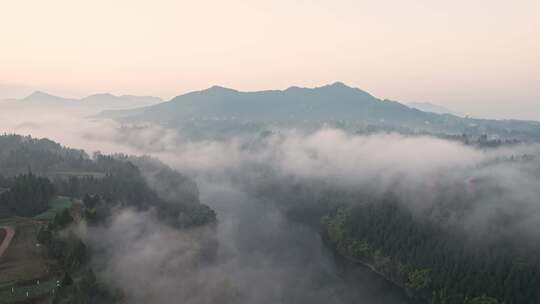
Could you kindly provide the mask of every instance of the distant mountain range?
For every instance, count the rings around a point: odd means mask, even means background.
[[[61,109],[68,109],[95,112],[95,113],[106,110],[111,110],[130,109],[149,106],[162,102],[161,98],[149,96],[138,96],[126,95],[118,96],[107,93],[92,95],[79,99],[66,98],[49,94],[41,91],[36,91],[26,97],[21,99],[14,99],[4,100],[3,105],[37,108],[45,107],[50,110]]]
[[[131,110],[102,112],[101,116],[112,118],[123,122],[136,124],[150,122],[180,129],[186,134],[196,137],[226,137],[240,134],[244,132],[254,132],[272,130],[283,128],[318,128],[322,126],[332,126],[356,132],[374,129],[382,129],[407,132],[428,132],[450,134],[488,135],[494,137],[528,140],[540,140],[540,123],[531,121],[470,119],[450,114],[421,111],[395,101],[379,99],[362,90],[348,86],[340,82],[314,88],[291,87],[285,90],[273,90],[253,92],[243,92],[232,89],[216,86],[205,90],[192,92],[178,96],[167,102]]]

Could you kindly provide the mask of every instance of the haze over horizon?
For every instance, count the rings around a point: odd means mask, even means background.
[[[540,125],[540,1],[322,0],[197,0],[93,0],[19,0],[2,3],[0,17],[0,304],[358,304],[540,304]]]
[[[435,3],[428,1],[330,1],[326,0],[290,2],[278,1],[251,1],[249,6],[239,0],[224,3],[205,0],[197,2],[159,0],[154,2],[102,1],[85,2],[62,0],[51,2],[24,0],[5,4],[0,14],[1,55],[0,60],[0,97],[22,97],[5,95],[32,89],[39,89],[55,95],[78,97],[104,92],[120,95],[153,95],[168,99],[187,92],[219,85],[245,91],[284,89],[291,86],[315,87],[338,81],[363,89],[378,97],[407,102],[430,102],[478,117],[531,119],[540,120],[540,89],[533,84],[540,83],[540,38],[540,20],[535,17],[540,8],[539,2],[525,0],[512,3],[501,1],[455,1],[451,3]]]

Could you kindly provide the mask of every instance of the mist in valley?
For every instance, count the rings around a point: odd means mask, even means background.
[[[535,229],[540,222],[540,187],[540,164],[537,158],[540,146],[533,144],[520,144],[507,147],[484,149],[427,136],[406,136],[395,133],[359,135],[332,128],[324,128],[314,131],[290,130],[236,137],[225,140],[193,140],[183,136],[181,131],[152,124],[133,126],[86,116],[2,111],[0,130],[53,139],[67,146],[84,149],[90,154],[95,151],[154,157],[197,182],[200,202],[209,206],[217,213],[217,225],[177,230],[159,221],[152,211],[140,212],[130,209],[116,210],[110,222],[105,226],[91,227],[83,223],[72,229],[93,247],[96,253],[92,262],[107,282],[125,291],[129,303],[169,303],[173,300],[187,303],[407,303],[407,297],[400,289],[363,267],[341,260],[324,243],[316,227],[327,201],[348,205],[377,201],[384,197],[398,197],[400,203],[416,217],[432,221],[467,238],[488,242],[510,236],[537,247],[539,239]]]
[[[540,86],[540,1],[328,1],[237,1],[128,1],[27,0],[4,2],[0,13],[0,304],[532,304],[540,304]]]

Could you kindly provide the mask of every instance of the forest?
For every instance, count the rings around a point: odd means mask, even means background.
[[[244,185],[257,197],[263,197],[276,204],[289,219],[317,229],[325,243],[340,257],[345,259],[350,264],[369,268],[406,291],[409,296],[419,303],[448,304],[473,304],[484,303],[531,304],[540,302],[540,245],[533,230],[530,235],[516,229],[529,220],[518,211],[492,207],[495,215],[488,223],[471,223],[483,228],[472,228],[464,223],[479,205],[494,196],[504,197],[505,193],[498,181],[486,179],[472,182],[466,180],[456,184],[446,184],[437,189],[439,193],[431,195],[436,202],[428,208],[420,210],[401,193],[394,188],[378,194],[368,187],[349,188],[335,185],[328,181],[284,177],[269,168],[255,182],[245,181]],[[524,164],[535,173],[538,168],[532,156],[501,158],[483,166]]]
[[[8,190],[5,191],[0,194],[0,205],[2,209],[10,215],[23,216],[34,216],[45,211],[49,208],[49,202],[53,197],[55,193],[55,189],[52,183],[46,178],[36,176],[30,172],[29,173],[9,178],[0,178],[0,186]]]
[[[229,173],[245,192],[268,203],[275,204],[287,219],[318,231],[326,246],[349,263],[370,269],[404,290],[415,301],[437,304],[531,304],[540,302],[540,244],[533,238],[516,237],[517,234],[508,233],[519,218],[501,212],[493,228],[475,234],[467,230],[458,219],[471,212],[481,198],[501,195],[503,190],[496,182],[488,179],[468,180],[443,185],[439,189],[432,207],[420,212],[409,206],[410,202],[396,189],[377,194],[367,185],[355,188],[343,187],[326,180],[286,176],[270,166],[260,165],[248,169],[251,174]],[[130,208],[142,212],[152,210],[160,221],[175,229],[214,225],[217,221],[216,213],[209,207],[200,203],[198,186],[193,180],[150,157],[137,157],[120,154],[106,156],[96,152],[91,157],[80,151],[66,148],[49,141],[9,135],[0,138],[11,143],[3,146],[3,151],[33,151],[29,153],[10,152],[1,154],[0,164],[7,164],[7,174],[0,176],[0,208],[9,215],[32,216],[42,213],[48,208],[48,202],[57,195],[82,201],[82,216],[89,226],[106,226],[117,209]],[[74,221],[72,215],[63,211],[39,231],[39,242],[46,246],[50,256],[62,262],[66,288],[56,296],[56,303],[68,303],[77,299],[85,303],[105,303],[122,299],[122,291],[108,288],[102,284],[90,265],[92,250],[75,235],[62,236],[61,232]],[[528,154],[497,158],[474,169],[500,165],[522,165],[535,169],[530,164],[535,159]],[[32,162],[27,162],[29,155],[40,155],[41,152],[47,157],[32,157]]]
[[[349,208],[341,208],[322,219],[323,234],[339,253],[354,261],[365,263],[414,295],[435,304],[448,303],[537,303],[540,299],[540,258],[535,254],[540,248],[537,243],[523,252],[520,248],[519,240],[507,239],[498,239],[492,242],[469,237],[464,233],[444,228],[429,220],[416,217],[392,199],[383,202],[358,204]]]
[[[1,195],[1,205],[8,209],[12,215],[31,216],[36,215],[48,208],[48,203],[55,194],[81,199],[87,195],[98,195],[107,209],[117,206],[132,207],[142,210],[155,208],[162,218],[179,227],[205,224],[215,220],[215,214],[210,208],[199,203],[197,186],[192,180],[169,168],[157,160],[147,157],[132,157],[120,154],[114,155],[102,155],[96,152],[92,159],[84,151],[66,148],[52,141],[45,139],[37,139],[15,135],[0,136],[0,188],[10,189]]]
[[[82,151],[66,148],[50,140],[12,135],[0,136],[0,219],[11,218],[33,218],[47,211],[54,197],[66,197],[73,201],[80,201],[82,209],[76,215],[68,209],[56,214],[52,220],[42,224],[37,235],[37,242],[45,248],[48,257],[58,262],[59,268],[54,271],[63,278],[58,283],[58,289],[51,299],[51,303],[79,303],[84,304],[118,303],[122,301],[122,291],[109,284],[105,284],[96,274],[91,263],[94,250],[75,233],[71,231],[70,225],[76,225],[74,215],[91,227],[106,226],[117,209],[130,208],[140,211],[154,211],[159,221],[176,229],[210,225],[216,221],[216,215],[213,210],[199,202],[197,186],[192,180],[169,168],[157,160],[146,157],[132,157],[124,155],[103,155],[96,153],[91,157]]]

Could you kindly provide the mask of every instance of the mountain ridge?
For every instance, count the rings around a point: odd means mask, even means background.
[[[48,110],[67,109],[72,110],[91,111],[100,112],[104,110],[116,110],[136,108],[154,105],[163,102],[162,98],[151,96],[119,95],[115,95],[110,93],[100,93],[94,94],[81,98],[67,98],[50,94],[41,90],[37,90],[23,98],[17,99],[6,99],[1,101],[8,102],[10,106],[21,106],[26,108],[31,107],[39,108],[44,106],[49,107]]]
[[[378,98],[358,88],[348,86],[342,82],[335,82],[330,84],[312,88],[292,86],[282,90],[267,90],[246,92],[220,86],[213,86],[203,90],[189,92],[175,97],[165,102],[132,110],[110,111],[103,112],[99,116],[112,118],[125,123],[153,123],[182,130],[188,133],[204,135],[208,133],[221,136],[234,136],[236,132],[255,132],[278,128],[303,128],[314,129],[323,126],[332,126],[357,132],[374,128],[408,133],[467,134],[478,136],[486,134],[494,138],[531,139],[540,140],[540,123],[532,121],[479,119],[457,116],[451,113],[434,113],[413,108],[402,102]]]
[[[29,95],[21,99],[14,99],[17,100],[28,102],[35,102],[39,101],[48,102],[64,102],[75,101],[76,99],[67,98],[50,94],[40,90],[35,91]]]
[[[159,97],[146,95],[142,96],[126,94],[122,95],[115,95],[111,93],[106,92],[102,93],[97,93],[93,94],[80,98],[68,98],[56,95],[51,94],[41,90],[36,90],[24,98],[17,99],[15,98],[10,98],[9,100],[27,101],[31,101],[50,100],[55,99],[53,100],[76,101],[85,101],[92,100],[97,98],[126,99],[142,99],[140,98],[148,99],[152,99],[159,103],[164,101]]]

